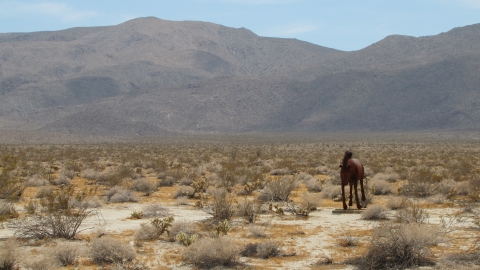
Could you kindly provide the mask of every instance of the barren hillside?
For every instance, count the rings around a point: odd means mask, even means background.
[[[211,133],[254,131],[297,131],[308,132],[348,130],[430,130],[447,129],[478,130],[480,126],[480,99],[478,69],[480,54],[480,24],[455,29],[435,36],[423,37],[390,36],[362,50],[351,52],[344,52],[315,45],[297,40],[261,37],[246,29],[236,29],[210,23],[189,21],[179,22],[167,21],[149,17],[136,19],[114,26],[70,29],[52,32],[20,33],[0,34],[0,125],[3,130],[38,130],[78,135],[144,135],[155,136],[166,132]]]

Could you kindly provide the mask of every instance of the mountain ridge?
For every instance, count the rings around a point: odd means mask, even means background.
[[[361,50],[346,52],[324,47],[293,39],[260,37],[248,29],[227,27],[211,23],[190,21],[176,22],[147,17],[135,19],[113,26],[78,28],[46,32],[0,34],[0,124],[3,129],[37,130],[69,134],[140,136],[162,135],[170,132],[187,133],[258,132],[318,132],[368,130],[373,131],[396,131],[471,129],[480,129],[480,100],[478,72],[478,63],[480,59],[480,24],[456,28],[434,36],[418,37],[391,35]],[[98,123],[108,128],[98,129]],[[109,121],[117,124],[110,127]]]

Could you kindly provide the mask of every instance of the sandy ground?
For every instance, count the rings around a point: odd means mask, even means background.
[[[354,267],[342,264],[345,259],[355,257],[366,251],[373,228],[378,225],[378,221],[368,221],[360,219],[360,214],[331,214],[334,209],[341,206],[341,202],[333,202],[329,200],[325,200],[322,207],[318,210],[310,213],[309,217],[298,217],[288,213],[283,216],[272,213],[261,214],[256,224],[265,224],[265,230],[267,237],[280,243],[283,253],[295,255],[293,256],[266,259],[242,257],[241,261],[247,266],[257,269],[303,269],[307,268],[324,269],[352,269]],[[141,211],[145,203],[118,203],[106,204],[95,210],[92,215],[83,222],[79,238],[87,242],[100,230],[111,236],[121,238],[133,246],[133,233],[139,229],[141,223],[149,222],[149,219],[130,219],[131,214],[135,211]],[[137,247],[138,258],[143,260],[152,269],[194,269],[190,266],[182,264],[180,255],[184,247],[180,244],[164,239],[146,243],[141,247]],[[190,205],[177,206],[171,201],[163,204],[176,219],[191,222],[199,222],[209,220],[212,216],[203,210]],[[235,218],[231,223],[232,230],[229,236],[236,238],[242,243],[246,243],[259,240],[248,237],[248,225],[240,218]],[[454,212],[459,209],[445,207],[428,209],[430,224],[440,224],[441,217]],[[360,243],[355,247],[343,247],[339,245],[339,238],[348,233],[357,238]],[[457,229],[452,235],[464,236],[466,231],[462,230],[470,225],[464,222],[452,227]],[[334,265],[314,266],[325,255],[333,259]],[[3,226],[0,230],[0,238],[4,239],[13,236],[13,231]],[[436,249],[436,256],[440,256],[449,249],[449,246],[441,246]],[[466,248],[466,244],[462,246],[455,246],[456,249]],[[36,253],[41,252],[41,248],[37,248]],[[81,269],[97,269],[86,267]],[[148,203],[153,203],[151,197]],[[379,198],[378,202],[385,201]]]

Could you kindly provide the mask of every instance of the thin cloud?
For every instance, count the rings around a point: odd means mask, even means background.
[[[72,21],[99,16],[96,11],[90,11],[78,10],[64,3],[52,2],[28,3],[22,3],[15,1],[2,1],[0,4],[0,16],[6,16],[10,17],[19,15],[40,14],[47,16],[55,17],[65,21]]]

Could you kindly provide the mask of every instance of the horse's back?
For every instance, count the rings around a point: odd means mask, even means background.
[[[355,180],[360,180],[364,178],[364,169],[363,164],[359,161],[361,160],[355,159],[349,159],[350,165],[353,169],[357,176],[357,179]]]

